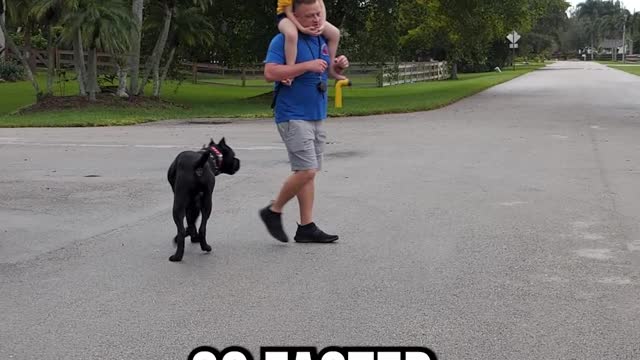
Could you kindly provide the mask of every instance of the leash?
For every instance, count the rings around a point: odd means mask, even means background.
[[[276,104],[276,100],[280,90],[281,85],[282,86],[280,82],[278,82],[275,87],[274,92],[273,101],[272,99],[271,109],[274,109]]]

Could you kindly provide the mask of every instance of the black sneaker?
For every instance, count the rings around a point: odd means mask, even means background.
[[[299,225],[294,239],[296,242],[305,243],[329,243],[337,241],[340,238],[336,235],[331,235],[327,234],[318,228],[315,223],[311,223],[303,226]]]
[[[270,209],[271,205],[270,205],[260,210],[259,214],[261,218],[265,224],[269,233],[275,238],[279,241],[284,242],[288,242],[289,240],[283,228],[281,217],[281,213],[274,212]]]

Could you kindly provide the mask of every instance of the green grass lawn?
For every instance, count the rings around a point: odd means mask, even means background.
[[[640,76],[640,64],[636,66],[621,66],[609,65],[609,67],[620,70],[636,75]]]
[[[260,79],[252,79],[252,86],[245,87],[202,83],[194,84],[187,82],[182,83],[176,92],[176,82],[167,82],[163,89],[163,99],[186,107],[155,108],[103,107],[30,113],[19,115],[11,114],[19,108],[31,104],[35,99],[32,88],[29,82],[9,83],[0,83],[0,127],[93,126],[126,125],[165,119],[209,118],[244,118],[271,117],[270,96],[258,96],[270,92],[272,86]],[[330,116],[341,116],[407,112],[429,110],[444,106],[503,82],[507,81],[543,66],[543,63],[517,67],[515,71],[506,69],[501,73],[460,74],[460,79],[455,81],[424,82],[380,88],[364,86],[367,77],[353,79],[354,87],[343,88],[343,100],[344,106],[341,110],[334,107],[334,87],[330,88],[330,98],[329,111]],[[73,95],[77,93],[77,85],[73,82],[69,82],[64,90],[56,83],[56,94]],[[40,77],[41,87],[45,84],[44,77]]]

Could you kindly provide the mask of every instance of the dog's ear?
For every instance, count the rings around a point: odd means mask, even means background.
[[[216,145],[213,139],[214,138],[210,138],[209,148],[210,147]]]
[[[224,146],[226,146],[226,142],[224,137],[220,140],[219,145]]]

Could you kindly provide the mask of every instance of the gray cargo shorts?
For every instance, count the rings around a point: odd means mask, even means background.
[[[315,121],[297,120],[291,120],[287,122],[278,123],[277,127],[281,137],[287,149],[292,171],[308,170],[313,169],[321,170],[322,166],[322,160],[325,147],[326,137],[326,132],[324,129],[324,120]]]

